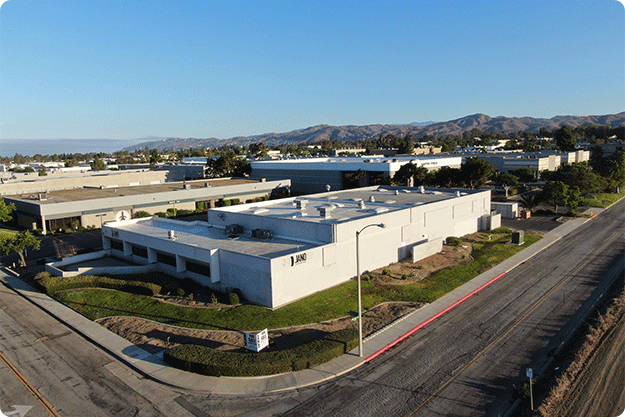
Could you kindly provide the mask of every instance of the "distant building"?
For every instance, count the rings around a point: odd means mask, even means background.
[[[413,157],[405,156],[388,158],[371,156],[334,158],[303,158],[268,161],[250,161],[252,178],[265,178],[269,180],[276,180],[287,178],[291,180],[291,187],[294,192],[301,193],[313,193],[326,191],[329,184],[331,190],[340,190],[380,184],[383,180],[391,178],[404,165],[410,162],[418,166],[422,166],[430,170],[436,170],[443,166],[460,167],[462,160],[462,156],[446,155],[433,157],[417,156]]]
[[[147,185],[135,184],[124,186],[86,186],[78,188],[28,192],[3,196],[7,204],[14,203],[17,211],[13,213],[14,221],[20,226],[27,229],[40,229],[45,233],[50,230],[57,230],[80,225],[84,227],[100,227],[106,222],[132,218],[137,211],[144,211],[150,214],[165,212],[169,209],[182,210],[180,209],[195,210],[196,203],[203,202],[206,207],[213,207],[218,200],[238,198],[241,202],[254,198],[268,196],[273,192],[288,188],[290,180],[272,181],[241,179],[212,179],[188,182],[172,182]]]

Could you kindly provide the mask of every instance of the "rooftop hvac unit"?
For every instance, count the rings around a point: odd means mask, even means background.
[[[306,205],[307,201],[305,200],[296,200],[295,202],[297,210],[298,209],[304,209]]]
[[[254,229],[252,232],[252,236],[259,239],[264,239],[264,240],[273,238],[272,237],[272,233],[270,230],[264,229]]]
[[[319,212],[321,217],[326,218],[331,218],[331,213],[333,209],[333,207],[322,206],[317,208]]]
[[[244,229],[243,226],[236,224],[230,224],[232,225],[227,225],[225,229],[226,233],[228,236],[233,235],[240,235],[244,233]]]

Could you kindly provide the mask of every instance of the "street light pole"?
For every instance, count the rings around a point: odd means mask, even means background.
[[[387,227],[382,223],[378,224],[370,224],[364,227],[359,231],[356,232],[356,253],[357,275],[357,283],[358,315],[358,327],[359,349],[359,357],[363,357],[364,353],[363,348],[362,323],[362,308],[361,285],[360,263],[359,258],[359,236],[366,228],[374,226],[382,228]]]

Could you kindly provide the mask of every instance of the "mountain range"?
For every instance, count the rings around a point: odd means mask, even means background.
[[[263,143],[269,146],[273,146],[285,144],[312,144],[327,140],[355,141],[376,138],[383,134],[403,135],[410,133],[416,138],[431,135],[439,136],[446,135],[460,135],[465,132],[474,129],[490,132],[514,133],[524,131],[530,131],[537,132],[542,126],[551,130],[567,125],[574,127],[584,125],[605,125],[615,127],[625,124],[625,112],[616,114],[597,116],[556,116],[550,119],[526,117],[492,117],[480,113],[445,122],[417,122],[405,124],[377,124],[360,126],[352,125],[341,126],[319,125],[283,133],[267,133],[259,135],[235,137],[228,139],[206,138],[170,138],[143,142],[123,149],[130,151],[147,148],[161,151],[203,147],[220,147],[226,145],[246,145],[252,143]]]

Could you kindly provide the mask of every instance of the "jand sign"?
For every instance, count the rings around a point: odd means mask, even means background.
[[[305,263],[307,259],[307,253],[303,252],[305,253],[299,253],[291,256],[290,259],[290,265],[293,266]]]
[[[269,330],[265,329],[258,333],[245,333],[245,348],[253,351],[258,352],[267,347],[269,343],[268,335],[268,331]]]

